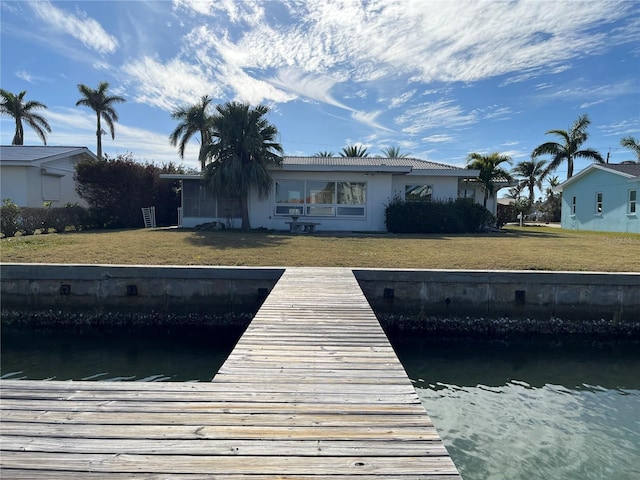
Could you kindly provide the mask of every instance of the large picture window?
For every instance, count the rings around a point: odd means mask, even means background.
[[[366,211],[366,182],[308,181],[284,180],[276,182],[276,197],[275,214],[285,216],[364,216]]]

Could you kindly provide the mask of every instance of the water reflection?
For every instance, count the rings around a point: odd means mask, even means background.
[[[394,345],[416,387],[419,397],[432,418],[465,480],[484,479],[640,479],[640,350],[637,342],[594,342],[589,340],[544,342],[534,341],[491,342],[443,340],[398,342]]]

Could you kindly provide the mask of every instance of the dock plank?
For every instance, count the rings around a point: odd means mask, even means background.
[[[210,478],[266,480],[279,479],[417,479],[460,480],[458,472],[350,269],[287,268],[223,366],[209,383],[80,382],[0,380],[1,455],[0,474],[7,478],[147,478],[180,479]]]

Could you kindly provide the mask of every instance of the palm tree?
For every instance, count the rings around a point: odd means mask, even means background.
[[[179,143],[179,152],[180,158],[184,158],[184,151],[187,143],[195,133],[200,133],[200,147],[198,159],[202,170],[204,170],[206,162],[206,154],[208,146],[211,141],[211,117],[208,110],[212,100],[207,94],[201,98],[200,103],[187,107],[182,107],[172,112],[171,117],[172,119],[181,121],[169,137],[171,145],[175,146]]]
[[[634,152],[637,158],[637,162],[640,163],[640,141],[636,138],[632,136],[625,136],[620,141],[620,145],[631,150]]]
[[[23,121],[32,128],[43,142],[46,146],[46,132],[51,132],[50,126],[47,120],[42,116],[32,111],[38,109],[46,109],[47,106],[37,101],[30,101],[24,102],[24,98],[27,92],[23,91],[17,95],[0,88],[0,96],[1,100],[0,107],[0,113],[13,117],[15,121],[15,133],[12,141],[12,145],[24,145],[24,139]]]
[[[118,115],[114,107],[114,103],[122,103],[127,100],[121,96],[113,95],[107,95],[107,91],[109,87],[109,83],[105,81],[101,81],[95,90],[83,84],[78,84],[78,89],[83,97],[76,102],[76,106],[86,106],[92,109],[96,113],[97,123],[97,128],[96,132],[97,140],[97,154],[98,158],[102,158],[102,143],[101,136],[104,133],[101,126],[101,119],[105,121],[110,131],[112,139],[115,139],[114,122],[118,121]]]
[[[251,189],[256,189],[261,197],[268,195],[274,183],[267,168],[281,165],[283,148],[276,140],[279,130],[264,117],[269,111],[268,107],[261,105],[253,108],[247,103],[229,102],[215,107],[215,113],[211,118],[212,138],[206,152],[212,161],[205,171],[205,179],[213,191],[231,197],[239,198],[242,212],[242,230],[250,229],[248,209],[248,197]]]
[[[580,115],[568,131],[562,130],[550,130],[545,133],[560,136],[564,143],[548,142],[540,145],[533,150],[532,154],[532,158],[547,154],[551,155],[552,159],[547,167],[546,172],[548,174],[554,171],[561,165],[563,161],[567,161],[567,179],[571,178],[573,174],[574,164],[574,159],[579,158],[590,159],[599,163],[605,163],[600,153],[592,149],[586,149],[580,150],[581,145],[588,139],[588,134],[586,130],[590,123],[590,121],[587,114]]]
[[[320,151],[312,155],[314,157],[323,157],[321,158],[330,157],[334,157],[334,153],[330,151]]]
[[[351,145],[349,146],[343,147],[339,153],[341,157],[367,157],[369,156],[367,148],[363,147],[359,145]]]
[[[409,153],[401,153],[400,147],[394,146],[389,146],[381,150],[382,153],[385,158],[407,158],[409,155]]]
[[[479,154],[474,152],[468,155],[467,160],[467,168],[480,170],[478,178],[483,187],[484,193],[484,200],[483,204],[486,209],[487,202],[489,195],[494,193],[497,181],[503,180],[512,181],[512,177],[509,172],[499,165],[506,163],[510,164],[512,160],[511,157],[495,152],[488,155]]]
[[[542,187],[542,183],[549,173],[544,169],[547,163],[546,160],[537,160],[533,158],[532,159],[520,162],[512,169],[512,173],[521,178],[519,184],[521,189],[528,188],[529,192],[529,200],[532,206],[535,200],[534,189],[537,186],[541,191]]]

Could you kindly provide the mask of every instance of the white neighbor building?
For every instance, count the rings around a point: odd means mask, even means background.
[[[275,230],[288,230],[292,215],[299,217],[299,221],[318,222],[318,230],[335,231],[386,231],[385,218],[385,206],[395,197],[406,199],[412,196],[437,200],[451,200],[461,197],[471,198],[477,203],[483,203],[483,187],[475,181],[480,171],[410,158],[343,157],[283,157],[282,167],[271,170],[271,174],[275,184],[267,198],[259,198],[257,192],[252,192],[249,199],[249,215],[252,228],[263,228]],[[164,174],[162,178],[181,180],[182,186],[182,205],[178,223],[180,227],[191,228],[208,222],[219,222],[236,228],[241,225],[236,206],[212,194],[204,184],[200,174]],[[496,210],[496,194],[487,203],[487,208],[495,214]]]
[[[61,207],[68,203],[83,205],[86,203],[76,194],[74,178],[75,164],[79,161],[86,158],[98,159],[95,155],[85,147],[59,146],[0,146],[0,199],[9,199],[21,207],[42,207],[45,202],[50,202],[55,207]]]

